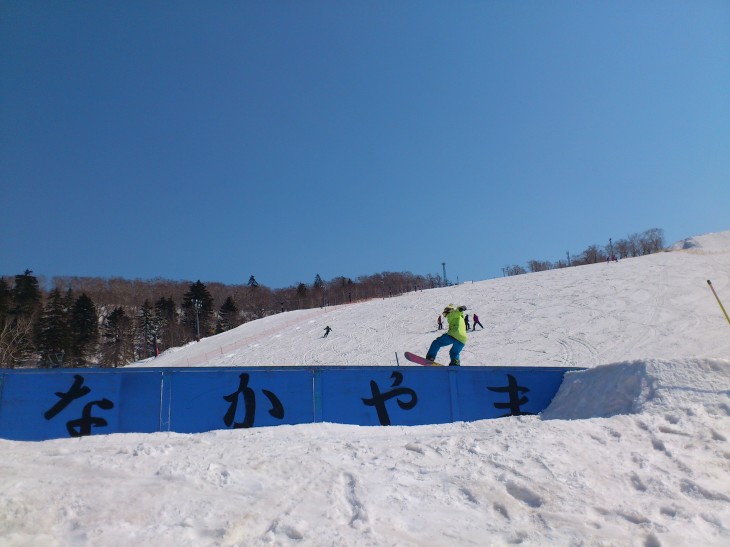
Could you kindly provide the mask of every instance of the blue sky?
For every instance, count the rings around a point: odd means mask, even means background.
[[[477,280],[501,276],[504,265],[551,260],[655,227],[662,228],[669,243],[689,236],[730,229],[730,3],[723,1],[522,1],[394,1],[167,2],[157,1],[57,2],[0,0],[0,275],[14,275],[28,268],[37,274],[215,281],[244,284],[252,274],[263,284],[276,288],[338,276],[357,277],[387,270],[439,274],[445,261],[450,280]]]

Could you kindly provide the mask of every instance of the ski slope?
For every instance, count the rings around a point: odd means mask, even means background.
[[[486,329],[471,333],[462,357],[464,366],[500,365],[581,366],[589,369],[569,374],[554,401],[542,415],[416,427],[363,427],[333,424],[311,424],[196,434],[122,434],[32,443],[0,441],[0,545],[174,545],[439,546],[530,545],[727,546],[730,537],[730,328],[707,284],[709,278],[727,307],[730,303],[730,231],[689,238],[664,253],[621,261],[471,283],[345,306],[279,314],[175,350],[133,366],[394,365],[405,349],[422,353],[436,334],[436,317],[446,303],[465,304],[479,315]],[[326,339],[321,337],[326,324],[334,329]]]
[[[613,362],[647,358],[730,357],[728,326],[706,282],[709,278],[719,295],[725,294],[730,306],[730,231],[696,238],[679,244],[687,249],[622,260],[617,263],[603,263],[431,289],[363,303],[283,313],[243,325],[231,331],[165,352],[156,358],[132,366],[218,366],[397,365],[411,365],[401,356],[405,350],[424,355],[431,341],[438,335],[436,320],[446,304],[467,305],[469,314],[476,312],[485,328],[472,333],[462,354],[463,366],[511,365],[592,367]],[[334,330],[326,339],[322,338],[327,324]]]

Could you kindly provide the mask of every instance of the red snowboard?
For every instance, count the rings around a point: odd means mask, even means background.
[[[423,357],[417,355],[410,352],[405,352],[404,355],[406,359],[410,361],[421,365],[428,366],[445,366],[445,365],[432,361],[427,360]]]

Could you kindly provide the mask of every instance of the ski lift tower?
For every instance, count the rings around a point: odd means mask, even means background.
[[[448,286],[448,283],[446,273],[446,263],[444,262],[442,262],[443,274],[443,278],[444,286]]]

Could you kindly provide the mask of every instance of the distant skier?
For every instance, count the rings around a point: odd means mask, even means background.
[[[466,314],[464,318],[465,325],[466,331],[469,331],[471,327],[470,328],[470,323],[469,314]]]
[[[425,358],[430,361],[435,361],[439,349],[446,346],[452,346],[449,352],[450,358],[449,366],[460,366],[460,353],[465,345],[467,339],[466,334],[466,328],[463,313],[466,309],[464,305],[456,308],[450,303],[443,311],[442,314],[447,320],[450,329],[444,334],[435,339],[430,346]]]
[[[443,327],[442,318],[440,314],[437,319],[438,330],[443,330]]]
[[[326,338],[328,335],[332,330],[329,326],[326,326],[324,330],[325,330],[325,334],[324,334],[323,338]]]
[[[484,328],[484,327],[481,323],[477,314],[475,312],[473,315],[473,325],[472,330],[474,331],[476,330],[476,326],[479,325],[483,330]]]

